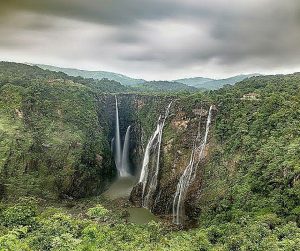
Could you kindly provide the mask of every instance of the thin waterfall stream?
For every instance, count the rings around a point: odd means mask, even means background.
[[[133,187],[136,182],[136,177],[131,175],[130,172],[129,149],[130,151],[130,135],[131,125],[128,126],[126,132],[124,139],[123,148],[121,142],[120,128],[119,115],[118,100],[115,95],[115,134],[111,141],[111,150],[114,154],[115,164],[118,171],[118,177],[109,187],[103,194],[106,197],[112,200],[115,200],[125,198],[129,198],[131,192]],[[128,210],[129,216],[128,221],[137,224],[146,224],[152,221],[159,221],[149,210],[145,208],[130,207],[126,209]]]
[[[142,206],[151,210],[151,200],[156,190],[157,186],[159,170],[160,158],[161,146],[163,130],[166,120],[169,114],[170,109],[172,102],[170,102],[166,110],[163,119],[161,116],[159,117],[156,129],[150,138],[147,144],[144,155],[141,174],[140,175],[139,183],[142,183]],[[154,158],[151,163],[151,154],[154,154]]]
[[[129,148],[130,134],[130,130],[131,126],[128,126],[125,136],[123,148],[122,148],[121,144],[120,129],[119,117],[118,102],[117,98],[115,95],[116,116],[115,136],[112,140],[112,145],[114,148],[112,146],[112,150],[114,149],[115,151],[114,155],[115,163],[116,167],[118,171],[118,175],[121,177],[126,177],[130,176],[129,165]]]
[[[123,173],[123,176],[128,176],[129,172],[130,174],[129,165],[129,150],[130,144],[129,146],[130,140],[130,132],[131,126],[127,126],[129,127],[127,128],[124,141],[122,154],[121,169]]]
[[[176,224],[182,224],[182,219],[184,215],[184,201],[189,187],[195,178],[198,165],[205,156],[205,149],[207,142],[208,135],[211,121],[212,110],[212,106],[210,106],[206,123],[205,133],[203,138],[201,141],[201,133],[200,129],[201,125],[199,121],[199,123],[197,135],[193,145],[192,153],[191,154],[189,163],[186,168],[179,180],[173,202],[173,222]],[[201,116],[200,119],[201,122]]]
[[[168,118],[172,102],[170,102],[167,107],[164,114],[159,116],[155,130],[148,141],[144,153],[141,171],[138,182],[141,186],[142,191],[141,194],[142,207],[151,211],[157,202],[156,193],[157,193],[158,177],[160,170],[160,160],[163,131],[167,117]],[[184,203],[189,187],[194,180],[196,176],[198,166],[205,156],[205,150],[206,146],[211,122],[212,110],[212,106],[210,106],[206,121],[205,132],[201,134],[201,116],[200,118],[196,137],[193,143],[192,151],[190,156],[190,160],[178,182],[173,201],[173,222],[180,225],[183,221],[184,215]],[[112,150],[114,150],[115,163],[119,174],[119,178],[111,188],[114,192],[120,188],[122,196],[129,196],[129,190],[124,189],[133,187],[134,177],[130,175],[129,159],[130,139],[130,135],[131,125],[128,126],[125,134],[123,147],[121,144],[120,128],[118,104],[118,100],[115,95],[116,112],[115,110],[115,134],[112,140]],[[132,177],[132,179],[127,180],[125,179]]]
[[[114,144],[115,154],[114,159],[115,157],[115,164],[117,169],[120,176],[122,176],[123,173],[121,169],[122,168],[121,163],[122,159],[121,161],[122,155],[121,157],[122,152],[121,147],[120,130],[119,119],[118,102],[116,95],[115,97],[115,122],[116,120],[115,131]]]

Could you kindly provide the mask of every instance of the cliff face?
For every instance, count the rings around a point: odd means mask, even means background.
[[[65,85],[59,82],[52,82],[47,85],[34,85],[26,89],[12,85],[6,85],[1,88],[2,115],[1,142],[2,146],[1,151],[1,196],[9,198],[27,195],[33,195],[47,198],[68,197],[80,197],[100,193],[108,182],[116,173],[110,148],[111,141],[115,132],[115,96],[111,94],[103,94],[95,95],[83,86],[75,84]],[[151,95],[131,94],[117,94],[119,109],[121,142],[123,141],[127,127],[131,124],[130,150],[131,172],[138,176],[141,170],[145,149],[149,139],[155,130],[159,116],[164,114],[168,104],[172,101],[169,115],[166,120],[163,132],[157,189],[151,199],[152,211],[158,214],[171,214],[173,198],[179,178],[187,166],[195,137],[197,133],[199,120],[203,131],[209,107],[207,103],[192,104],[171,96],[167,97]],[[140,192],[135,188],[131,198],[134,203],[139,204]],[[201,178],[197,178],[191,187],[197,190],[201,187]]]
[[[59,197],[80,197],[96,193],[103,189],[107,178],[113,176],[112,162],[105,130],[99,122],[104,115],[98,116],[94,100],[94,94],[87,88],[79,84],[52,81],[54,82],[32,84],[26,88],[8,83],[0,88],[0,104],[1,124],[0,131],[0,185],[2,198],[12,198],[22,196],[36,196],[48,199],[55,199]]]
[[[209,104],[196,104],[193,109],[189,109],[181,100],[176,100],[172,105],[169,117],[167,118],[165,126],[163,130],[163,137],[161,145],[161,151],[157,189],[155,190],[151,200],[150,205],[152,212],[162,215],[171,215],[174,198],[176,191],[177,185],[181,176],[184,172],[190,162],[191,155],[193,147],[197,135],[199,123],[201,137],[204,137],[205,129],[209,107]],[[190,186],[184,200],[184,205],[185,213],[188,217],[190,219],[198,215],[196,208],[198,199],[199,199],[202,185],[202,173],[204,169],[205,159],[197,166],[196,177]],[[139,184],[133,191],[131,198],[132,201],[141,206],[141,187]],[[208,143],[205,153],[206,158],[209,153],[210,143]],[[157,156],[150,156],[150,158],[154,158]]]
[[[160,160],[157,181],[151,195],[149,204],[152,211],[157,214],[171,216],[174,197],[178,182],[189,162],[199,123],[202,139],[207,118],[207,113],[211,104],[219,104],[212,111],[212,121],[204,157],[198,166],[196,176],[185,195],[183,208],[189,220],[193,220],[198,217],[203,224],[241,219],[243,215],[251,218],[258,215],[273,214],[295,220],[299,223],[299,160],[299,90],[300,82],[299,73],[285,76],[267,76],[249,79],[235,86],[204,94],[168,96],[133,94],[118,94],[121,134],[122,142],[127,128],[131,124],[130,156],[132,173],[139,175],[147,143],[157,127],[159,117],[163,118],[168,105],[173,100],[163,131],[160,153]],[[102,93],[105,89],[108,93],[123,91],[106,84],[101,92],[98,88],[92,89],[89,80],[78,79],[83,83],[76,83],[65,75],[48,72],[26,66],[4,67],[0,66],[0,198],[14,199],[21,196],[35,196],[47,199],[68,198],[73,197],[77,198],[101,193],[110,179],[116,175],[113,158],[110,147],[115,128],[115,95]],[[136,205],[141,205],[142,192],[140,183],[132,190],[131,199]],[[150,160],[153,165],[156,156],[155,151],[150,151]],[[243,99],[250,93],[259,98],[255,99]],[[93,81],[92,86],[99,86],[98,82]]]
[[[119,94],[117,97],[119,105],[119,110],[121,137],[123,139],[127,127],[131,125],[130,157],[132,164],[132,172],[139,176],[141,171],[146,147],[149,140],[156,128],[159,117],[164,115],[168,104],[172,101],[169,114],[165,123],[161,145],[159,168],[156,189],[150,199],[151,210],[156,214],[165,215],[172,215],[172,206],[177,185],[180,178],[190,161],[190,157],[199,127],[201,137],[205,137],[204,136],[210,102],[198,100],[179,99],[175,97],[148,96],[135,94]],[[187,193],[184,206],[188,218],[192,218],[198,216],[197,207],[201,191],[204,166],[209,153],[213,132],[212,130],[217,107],[213,107],[212,112],[212,123],[208,144],[205,151],[205,158],[198,166],[195,179],[191,184]],[[100,107],[106,107],[107,111],[110,131],[108,134],[110,139],[114,136],[115,108],[115,97],[111,95],[102,95],[97,98],[105,103]],[[140,183],[133,190],[131,196],[131,201],[138,206],[142,206],[142,188]],[[153,151],[150,151],[150,159],[149,170],[153,172],[153,164],[157,156]]]

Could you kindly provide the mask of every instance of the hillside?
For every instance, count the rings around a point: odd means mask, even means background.
[[[222,79],[212,79],[199,77],[193,78],[188,78],[176,80],[174,81],[179,82],[196,87],[200,89],[212,90],[216,90],[221,88],[225,85],[232,85],[245,79],[253,76],[257,76],[260,74],[249,74],[245,75],[239,75],[228,78]]]
[[[76,77],[91,78],[98,80],[100,80],[104,78],[118,82],[122,84],[123,85],[129,86],[145,82],[145,80],[141,79],[136,79],[120,74],[111,72],[101,71],[89,71],[76,69],[68,68],[63,68],[47,65],[37,64],[37,66],[43,69],[53,71],[66,73],[67,75]]]
[[[168,89],[171,91],[180,91],[185,90],[192,91],[192,88],[188,88],[184,86],[178,84],[181,83],[193,87],[204,90],[216,90],[222,87],[227,84],[233,85],[238,82],[250,77],[259,75],[260,74],[255,74],[239,75],[228,78],[222,79],[215,79],[199,77],[178,79],[173,81],[148,81],[141,79],[136,79],[120,74],[111,72],[101,71],[90,71],[68,68],[63,68],[49,65],[35,64],[42,69],[48,70],[56,72],[62,72],[70,76],[76,77],[89,78],[97,80],[106,79],[115,81],[120,83],[126,86],[137,86],[142,89],[146,91],[165,91]],[[160,85],[164,83],[164,86]],[[171,86],[170,83],[174,83]]]
[[[180,92],[184,91],[193,92],[198,91],[198,89],[194,87],[181,83],[177,82],[163,81],[147,81],[149,82],[144,82],[144,83],[133,86],[134,88],[135,89],[139,91],[150,92],[163,92],[161,93],[168,92]]]
[[[214,81],[214,79],[208,78],[198,77],[195,77],[191,78],[185,78],[173,80],[176,82],[182,83],[190,86],[197,87],[199,86],[202,87],[204,86],[205,88],[205,83],[212,81]]]
[[[0,146],[0,187],[6,186],[0,195],[1,198],[11,198],[26,195],[29,190],[32,195],[49,199],[55,199],[66,196],[79,197],[88,194],[92,194],[99,189],[103,189],[106,178],[112,176],[113,170],[109,168],[111,164],[110,156],[105,154],[109,146],[106,140],[105,125],[99,122],[98,112],[94,102],[95,98],[95,91],[107,92],[112,89],[111,83],[99,81],[96,90],[90,87],[94,83],[80,78],[75,82],[76,78],[70,77],[64,74],[45,71],[35,66],[30,66],[21,64],[0,62]],[[100,165],[107,168],[99,169]],[[111,91],[117,91],[114,87]],[[84,171],[88,168],[89,172]]]
[[[20,86],[27,87],[34,83],[41,81],[47,83],[55,82],[70,83],[78,83],[88,87],[93,91],[110,92],[116,92],[127,91],[129,87],[126,87],[115,81],[106,79],[97,80],[93,79],[87,79],[80,77],[73,77],[61,72],[57,72],[48,70],[44,70],[36,66],[32,66],[25,64],[14,63],[8,62],[0,62],[0,86],[9,83],[13,83]]]

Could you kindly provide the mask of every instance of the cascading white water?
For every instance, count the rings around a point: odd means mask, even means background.
[[[150,209],[150,201],[155,191],[157,186],[157,182],[159,171],[161,145],[163,130],[166,120],[169,114],[169,112],[172,102],[170,102],[165,112],[163,119],[159,116],[158,123],[156,129],[150,138],[147,145],[145,150],[142,168],[139,181],[142,185],[143,190],[142,191],[142,206],[146,208]],[[151,152],[153,153],[156,158],[153,159],[151,167],[149,166],[150,162],[150,158]]]
[[[142,170],[140,176],[139,182],[143,184],[143,194],[144,194],[147,182],[148,175],[149,171],[148,167],[150,159],[150,152],[154,144],[154,140],[155,140],[159,132],[160,129],[159,122],[155,131],[148,142],[146,148],[144,155],[142,167]],[[160,121],[160,116],[158,121]]]
[[[115,135],[114,139],[115,147],[115,162],[117,169],[119,172],[120,175],[121,167],[121,156],[122,152],[121,147],[120,133],[119,120],[118,103],[117,97],[115,95],[115,106],[116,120]]]
[[[121,177],[124,177],[129,175],[129,150],[130,130],[131,126],[128,126],[125,136],[123,148],[122,155],[121,167],[120,174]]]
[[[173,222],[176,224],[180,224],[183,216],[184,210],[184,202],[186,194],[191,183],[195,179],[197,168],[200,162],[205,156],[205,149],[207,142],[208,135],[211,121],[212,106],[210,106],[207,119],[204,137],[201,142],[200,122],[199,124],[198,131],[196,138],[194,142],[192,151],[189,163],[186,168],[179,180],[173,202]]]
[[[129,172],[129,162],[128,158],[129,152],[129,145],[130,125],[127,129],[124,142],[123,151],[122,151],[120,135],[119,115],[118,106],[118,101],[116,96],[115,96],[116,116],[116,121],[115,136],[112,141],[113,144],[114,142],[114,152],[115,164],[118,171],[119,176],[122,177],[126,177],[130,175]]]

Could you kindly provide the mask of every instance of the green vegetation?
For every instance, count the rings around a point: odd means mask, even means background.
[[[157,114],[165,108],[171,99],[178,99],[189,119],[197,103],[216,104],[217,112],[212,124],[207,162],[201,166],[202,184],[200,197],[196,203],[200,214],[195,213],[198,221],[197,227],[189,230],[179,230],[164,222],[139,225],[128,223],[127,211],[116,201],[108,201],[100,196],[79,200],[78,198],[99,193],[114,173],[108,139],[108,124],[99,103],[94,102],[104,93],[131,92],[127,88],[114,81],[77,78],[27,65],[0,62],[0,250],[181,250],[222,251],[247,250],[252,251],[277,250],[298,251],[300,243],[300,74],[252,77],[232,86],[227,86],[217,91],[194,93],[177,93],[163,97],[159,94],[151,94],[151,102],[145,98],[136,101],[139,111],[136,115],[146,135],[150,135],[157,120]],[[167,124],[163,139],[169,140],[173,131]],[[172,165],[169,156],[163,156],[167,167]],[[180,145],[180,132],[173,141]],[[171,168],[165,172],[171,175]]]
[[[133,86],[133,90],[144,92],[157,93],[155,92],[162,93],[183,92],[192,92],[199,91],[197,88],[183,84],[183,83],[176,82],[162,81],[148,81],[150,82],[146,82]]]
[[[93,91],[100,92],[108,93],[113,92],[122,92],[130,90],[126,87],[115,81],[106,79],[101,79],[99,80],[90,78],[86,79],[79,76],[75,77],[69,76],[62,72],[57,72],[48,70],[44,70],[36,66],[32,66],[23,64],[12,63],[6,62],[0,62],[0,87],[8,83],[12,83],[19,86],[27,87],[34,83],[41,83],[48,84],[55,83],[60,83],[63,85],[71,85],[75,83],[87,86]]]
[[[214,79],[198,77],[192,78],[188,78],[175,80],[176,82],[183,83],[187,85],[197,87],[198,89],[207,90],[217,90],[221,88],[226,85],[233,85],[245,79],[249,78],[253,76],[259,76],[259,74],[249,74],[245,75],[241,74],[243,75],[239,75],[223,79]]]
[[[300,225],[298,211],[300,200],[300,171],[299,166],[300,158],[300,119],[300,74],[252,78],[238,84],[233,88],[226,88],[213,94],[219,104],[215,129],[213,133],[216,140],[216,145],[209,162],[206,174],[206,190],[205,195],[208,199],[203,201],[203,209],[202,219],[217,221],[226,221],[247,215],[258,216],[273,214],[288,220],[292,220]],[[253,93],[254,99],[244,100],[243,95]]]
[[[111,72],[101,71],[90,71],[82,70],[67,68],[63,68],[47,65],[36,65],[39,67],[43,69],[58,72],[62,72],[70,76],[79,77],[90,79],[100,80],[105,79],[112,80],[115,82],[121,83],[122,85],[129,86],[145,82],[145,80],[141,79],[136,79],[120,74]]]
[[[98,204],[92,208],[88,208],[82,204],[80,214],[76,214],[69,209],[63,207],[59,208],[47,207],[41,208],[31,198],[11,205],[1,206],[0,213],[0,250],[108,250],[116,251],[123,250],[184,250],[188,251],[193,250],[285,250],[298,250],[300,243],[300,229],[292,222],[286,223],[274,215],[252,218],[243,217],[234,222],[218,224],[211,224],[208,228],[201,227],[187,231],[174,231],[163,225],[154,222],[144,225],[138,225],[127,223],[121,216],[110,215],[100,220],[94,217],[95,212],[107,215],[108,210]],[[77,201],[78,206],[83,202]]]
[[[99,123],[98,115],[94,101],[95,95],[89,87],[69,80],[56,79],[56,75],[35,67],[10,63],[1,63],[0,78],[0,146],[0,183],[1,197],[25,196],[30,194],[50,199],[66,196],[78,197],[98,191],[104,186],[103,181],[111,175],[111,159],[105,129]]]

